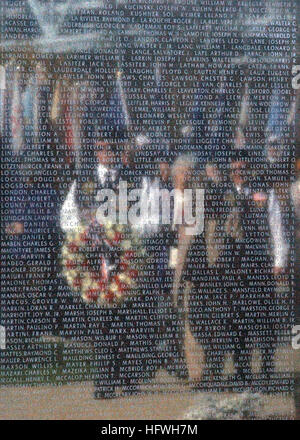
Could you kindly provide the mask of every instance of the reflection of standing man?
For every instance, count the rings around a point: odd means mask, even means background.
[[[223,255],[224,249],[224,202],[224,179],[218,167],[212,163],[207,163],[205,170],[203,185],[205,189],[205,204],[204,213],[205,223],[204,232],[194,237],[187,256],[186,269],[188,279],[193,283],[189,303],[189,321],[192,334],[203,350],[205,366],[200,380],[194,387],[199,391],[208,386],[221,381],[223,370],[225,354],[228,349],[227,319],[228,311],[224,281]]]
[[[177,224],[178,220],[185,218],[184,211],[184,190],[187,188],[197,188],[195,172],[195,164],[193,155],[186,154],[178,157],[173,164],[171,172],[174,188],[177,193],[174,201],[173,216],[171,228],[173,232],[173,244],[170,250],[170,264],[174,271],[172,290],[171,294],[174,308],[179,316],[179,321],[178,326],[181,331],[180,335],[187,366],[189,376],[193,376],[193,356],[190,349],[189,333],[187,319],[187,314],[190,291],[190,283],[185,282],[184,272],[188,250],[195,236],[187,234],[185,223]]]
[[[229,325],[234,337],[234,359],[238,378],[245,383],[252,380],[251,363],[251,354],[254,344],[262,350],[262,372],[269,382],[274,371],[274,357],[276,345],[274,333],[274,325],[279,316],[274,315],[275,278],[284,272],[287,261],[287,255],[288,247],[285,241],[279,203],[273,190],[263,186],[263,182],[257,182],[257,188],[252,181],[252,188],[247,177],[248,166],[247,159],[247,152],[241,150],[234,155],[231,162],[230,181],[230,188],[225,197],[230,211],[226,221],[225,228],[227,236],[226,275],[228,279],[232,279],[229,300],[231,308],[231,320]]]
[[[174,270],[170,261],[171,257],[171,249],[176,246],[177,236],[176,228],[173,226],[174,216],[174,199],[171,197],[166,200],[164,198],[164,189],[169,196],[174,188],[171,176],[171,157],[169,151],[161,152],[159,160],[159,187],[161,196],[160,199],[160,225],[158,233],[156,236],[157,246],[158,277],[160,285],[160,299],[158,304],[159,314],[159,331],[157,349],[162,361],[162,366],[169,372],[180,378],[188,378],[188,373],[183,348],[183,334],[182,323],[177,309],[172,302],[172,290]],[[166,203],[170,203],[170,222],[164,225],[162,212]]]
[[[294,278],[293,282],[294,286],[294,294],[295,300],[294,304],[296,315],[295,325],[300,325],[300,158],[298,157],[296,161],[296,178],[295,182],[291,185],[291,194],[294,210],[295,226],[295,252],[294,263],[293,265],[295,269],[294,272]],[[299,370],[300,350],[295,352],[294,359],[295,389],[296,419],[300,419],[300,374]]]
[[[143,200],[147,207],[147,215],[142,211],[138,223],[133,226],[141,236],[143,242],[151,261],[147,264],[142,283],[140,296],[132,300],[133,312],[139,313],[139,318],[145,313],[144,320],[149,322],[143,329],[138,329],[143,323],[140,319],[136,319],[137,333],[141,331],[147,336],[148,354],[152,359],[153,373],[160,368],[164,368],[169,372],[179,377],[186,377],[187,374],[181,348],[180,326],[178,314],[171,304],[171,291],[173,276],[173,270],[169,268],[169,253],[170,247],[173,242],[174,231],[170,228],[170,222],[162,224],[162,204],[170,202],[164,199],[172,189],[172,180],[170,174],[170,157],[167,152],[160,152],[158,163],[153,161],[153,156],[148,153],[153,150],[153,146],[148,138],[139,136],[139,143],[143,141],[143,145],[138,145],[134,155],[131,169],[123,169],[124,180],[129,179],[131,170],[136,170],[135,184],[129,180],[130,188],[140,187]],[[140,346],[140,353],[147,377],[151,377],[151,371],[147,371],[145,348],[145,344]],[[160,209],[156,213],[154,208],[156,195],[163,190],[167,190],[166,194],[162,193],[159,205]],[[159,168],[159,175],[157,176],[157,168]],[[138,346],[139,340],[134,344]]]
[[[177,190],[177,196],[174,202],[174,213],[173,217],[172,228],[176,233],[176,239],[177,245],[173,250],[172,255],[174,255],[173,261],[175,270],[172,291],[173,301],[175,306],[178,307],[178,302],[181,283],[187,251],[192,239],[192,235],[186,235],[185,226],[184,224],[176,224],[174,220],[182,218],[183,200],[184,189],[188,187],[192,182],[192,178],[194,170],[194,160],[192,155],[182,155],[176,159],[172,167],[172,175],[174,188]]]

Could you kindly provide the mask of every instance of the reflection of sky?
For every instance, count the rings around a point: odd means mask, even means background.
[[[51,42],[61,38],[60,43],[64,41],[63,36],[72,36],[79,44],[83,35],[88,36],[84,43],[88,48],[89,38],[93,39],[92,34],[109,30],[108,24],[112,25],[111,29],[117,30],[122,29],[130,35],[134,35],[141,42],[141,27],[146,34],[143,38],[152,38],[147,33],[147,29],[163,29],[164,24],[153,23],[150,18],[156,16],[156,5],[150,1],[145,2],[144,10],[150,12],[145,17],[142,13],[132,14],[132,9],[125,7],[133,2],[128,0],[117,1],[118,9],[123,14],[115,14],[111,11],[107,14],[108,7],[112,3],[108,0],[27,0],[19,1],[16,8],[14,0],[6,0],[1,4],[2,12],[1,32],[5,40],[18,40],[22,34],[22,38],[36,38]],[[282,4],[281,0],[274,0],[270,2],[248,0],[247,5],[242,7],[236,2],[233,8],[234,12],[227,13],[232,21],[237,23],[246,35],[258,37],[265,32],[266,26],[270,27],[274,21],[284,17]],[[191,7],[186,5],[183,10],[184,1],[170,0],[165,0],[170,18],[172,37],[186,38],[186,31],[198,30],[208,26],[209,22],[224,21],[222,17],[215,19],[213,7],[207,19],[203,20],[203,9],[201,9],[201,1]],[[185,24],[180,21],[176,22],[176,17],[184,17],[190,17],[189,24]],[[232,25],[224,23],[221,27],[223,31],[229,31]],[[129,24],[125,20],[121,23],[116,19],[125,18],[130,16]],[[143,4],[138,0],[136,3],[140,5],[140,11],[143,11]],[[291,11],[285,7],[284,13],[291,15]],[[213,24],[210,30],[213,34],[215,29]],[[204,44],[204,38],[200,38],[199,43]],[[224,10],[224,19],[226,14],[226,6]],[[268,7],[263,7],[265,2]]]

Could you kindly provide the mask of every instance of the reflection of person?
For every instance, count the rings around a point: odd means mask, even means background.
[[[270,380],[274,371],[274,360],[275,346],[274,325],[276,317],[273,311],[274,307],[275,279],[283,273],[287,263],[288,246],[285,240],[279,203],[273,189],[268,188],[261,179],[251,183],[247,177],[247,152],[239,150],[233,158],[230,165],[230,187],[226,194],[225,199],[229,206],[229,213],[226,220],[225,228],[227,241],[225,261],[226,266],[225,275],[230,281],[231,288],[227,294],[231,309],[231,317],[228,324],[234,339],[234,357],[238,378],[245,383],[252,380],[250,360],[253,346],[260,347],[262,354],[262,372],[267,380]]]
[[[295,228],[295,245],[294,268],[295,268],[294,275],[294,288],[295,302],[294,304],[296,315],[295,325],[300,325],[300,159],[297,157],[296,164],[296,179],[292,185],[291,189],[291,193],[294,210]],[[296,419],[300,419],[300,375],[298,366],[299,362],[299,356],[300,354],[298,349],[298,356],[294,357],[295,388],[295,397],[296,415]]]
[[[174,374],[181,378],[186,378],[188,375],[186,363],[184,358],[182,337],[183,335],[182,323],[177,309],[172,302],[172,289],[174,269],[170,267],[170,251],[176,241],[176,231],[172,223],[174,216],[174,204],[172,204],[172,199],[170,196],[170,224],[162,224],[162,209],[164,202],[164,195],[163,191],[160,201],[160,225],[159,230],[155,237],[157,250],[154,254],[156,257],[158,269],[158,277],[160,288],[158,306],[159,313],[158,318],[159,331],[158,335],[157,348],[158,352],[161,352],[162,365],[169,373]],[[168,190],[168,195],[173,189],[173,182],[171,176],[171,162],[172,158],[169,151],[162,152],[158,160],[158,174],[159,190]]]
[[[204,368],[200,382],[195,385],[196,390],[202,390],[209,384],[220,382],[223,371],[225,353],[228,349],[228,337],[226,330],[228,307],[226,300],[224,281],[224,268],[222,264],[222,260],[224,249],[224,239],[223,235],[224,225],[224,181],[222,174],[216,165],[212,163],[207,163],[203,180],[203,184],[205,191],[205,205],[204,209],[205,221],[204,232],[195,237],[189,249],[186,264],[186,276],[192,283],[189,305],[189,320],[191,332],[204,351]]]
[[[298,158],[296,162],[296,179],[291,188],[291,193],[292,201],[294,209],[295,221],[295,262],[294,260],[295,274],[294,286],[295,288],[295,305],[297,324],[300,323],[300,270],[299,271],[300,263],[300,159]]]
[[[194,161],[194,157],[190,155],[182,155],[177,158],[172,166],[171,173],[174,187],[177,192],[174,202],[172,225],[172,229],[175,233],[176,239],[174,240],[178,246],[172,248],[172,266],[174,266],[174,277],[172,291],[172,298],[175,307],[178,307],[179,294],[185,261],[187,251],[192,238],[193,237],[185,234],[185,224],[176,224],[176,219],[182,219],[183,201],[183,195],[184,189],[188,187],[192,182],[195,164]]]
[[[173,235],[169,224],[162,224],[161,214],[158,222],[152,224],[150,219],[142,217],[134,227],[140,235],[150,260],[144,273],[139,296],[131,300],[130,316],[136,327],[136,332],[144,336],[143,341],[135,340],[137,350],[135,354],[135,361],[131,361],[133,365],[139,365],[140,370],[143,369],[145,379],[153,378],[158,368],[164,368],[170,373],[180,377],[186,377],[186,368],[181,349],[180,327],[176,311],[172,306],[170,292],[172,284],[173,271],[168,268],[169,256],[169,250]],[[172,182],[168,171],[170,158],[162,153],[158,159],[159,163],[153,161],[153,155],[148,155],[153,147],[149,139],[144,137],[145,144],[137,146],[135,153],[131,155],[131,167],[122,168],[121,174],[131,188],[137,188],[141,190],[147,204],[151,203],[154,191],[163,189],[172,190]],[[161,175],[161,160],[166,166],[162,167],[165,172]],[[132,330],[128,340],[136,336]],[[144,166],[141,170],[140,163]]]

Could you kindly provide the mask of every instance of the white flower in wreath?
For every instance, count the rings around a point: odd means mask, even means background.
[[[105,227],[107,231],[108,230],[112,229],[113,225],[114,224],[110,221],[108,221],[105,223]]]
[[[104,303],[105,303],[105,294],[103,291],[98,298],[97,304],[98,303],[100,305]]]
[[[131,241],[129,240],[124,240],[121,245],[122,249],[127,250],[131,249]]]
[[[113,282],[110,286],[110,290],[114,293],[118,291],[118,287],[117,283]]]
[[[89,275],[87,274],[86,274],[82,282],[82,290],[85,291],[91,288],[92,282],[92,281]]]
[[[62,249],[62,256],[67,259],[71,258],[70,257],[70,253],[66,245],[64,245]]]

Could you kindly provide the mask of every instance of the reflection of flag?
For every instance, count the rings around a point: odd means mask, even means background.
[[[72,132],[73,143],[73,147],[75,154],[75,164],[77,169],[81,168],[80,167],[80,160],[81,138],[81,120],[80,116],[81,102],[80,97],[79,84],[77,83],[72,87],[70,99],[70,113]]]
[[[65,144],[67,148],[67,161],[69,165],[71,164],[73,159],[72,158],[74,151],[74,141],[73,128],[71,118],[70,106],[70,102],[68,102],[65,109]]]
[[[29,80],[28,84],[25,89],[23,96],[24,121],[25,124],[33,126],[34,112],[34,95],[36,92],[36,77],[34,76],[29,79]]]
[[[79,105],[77,97],[78,93],[78,84],[72,84],[72,88],[67,84],[63,84],[61,80],[58,80],[55,86],[50,109],[50,119],[56,128],[56,131],[60,133],[60,137],[65,146],[65,154],[66,160],[69,165],[74,162],[74,152],[80,145],[79,135],[77,127],[79,124],[76,115],[79,115]]]
[[[78,171],[80,167],[81,157],[81,138],[82,120],[83,108],[85,108],[86,102],[83,100],[88,97],[85,90],[81,91],[80,86],[77,82],[76,84],[72,84],[70,88],[65,91],[64,96],[64,102],[66,102],[64,109],[64,113],[65,125],[64,129],[65,133],[65,144],[67,148],[67,160],[70,165],[75,159],[76,168]]]
[[[241,103],[239,119],[238,124],[239,127],[243,128],[247,125],[249,118],[249,110],[250,106],[249,93],[249,87],[248,83],[246,83],[244,92]]]
[[[127,103],[122,81],[122,76],[121,72],[117,72],[117,79],[116,83],[117,91],[116,100],[117,108],[119,108],[120,121],[120,125],[125,129],[129,128],[130,122],[130,117],[128,111]]]
[[[6,91],[5,95],[4,122],[4,129],[6,136],[8,136],[10,140],[11,138],[11,115],[12,101],[14,86],[13,88],[14,83],[16,67],[15,63],[12,61],[5,66],[5,81]]]
[[[23,112],[21,99],[20,84],[20,73],[17,69],[14,76],[13,91],[12,101],[11,116],[11,127],[12,145],[12,149],[15,154],[19,154],[23,147],[24,140],[23,119]]]
[[[24,92],[23,97],[24,120],[25,124],[29,129],[31,133],[31,141],[38,143],[44,141],[48,135],[45,131],[44,125],[46,126],[48,132],[49,104],[49,87],[47,84],[47,78],[45,74],[42,76],[39,70],[39,66],[37,66],[34,73],[29,80]]]
[[[295,121],[297,110],[298,105],[299,107],[299,100],[300,94],[298,93],[294,96],[293,97],[290,106],[287,118],[287,122],[288,126],[293,126],[294,123],[295,125]]]
[[[61,90],[62,86],[60,81],[59,79],[56,83],[54,92],[53,97],[50,114],[50,118],[53,122],[57,122],[57,121],[61,116],[62,112],[61,95]]]
[[[98,131],[99,127],[99,121],[102,121],[103,113],[104,113],[103,106],[103,99],[99,100],[97,95],[97,91],[93,84],[93,83],[86,81],[80,84],[79,95],[79,105],[80,113],[81,125],[83,136],[84,141],[91,142],[95,135]]]
[[[248,123],[249,119],[250,106],[249,91],[249,87],[248,83],[246,83],[243,96],[241,101],[240,110],[235,137],[234,144],[235,148],[240,149],[244,148],[245,146],[246,141],[244,133],[244,130]]]
[[[72,84],[72,88],[66,91],[64,100],[66,103],[64,107],[64,113],[65,125],[64,129],[65,133],[65,144],[67,148],[67,160],[70,165],[75,159],[75,163],[77,170],[80,168],[81,135],[81,122],[82,108],[85,103],[81,101],[86,95],[86,93],[80,94],[80,87],[78,83],[76,84]]]
[[[122,72],[117,72],[116,88],[111,97],[109,103],[109,107],[104,118],[104,131],[106,131],[106,136],[110,137],[115,135],[121,140],[125,140],[126,132],[129,128],[131,123],[127,105],[125,93],[122,80]]]
[[[39,107],[37,75],[35,73],[30,79],[23,95],[23,98],[24,122],[29,131],[30,141],[37,141],[39,136]]]

